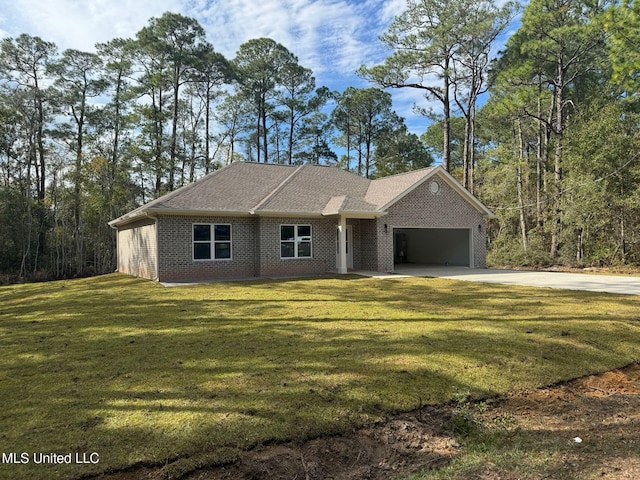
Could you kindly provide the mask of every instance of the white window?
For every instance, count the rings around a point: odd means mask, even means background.
[[[281,247],[281,258],[308,258],[312,257],[312,250],[311,225],[281,225],[280,230],[281,237],[280,241]]]
[[[193,224],[193,260],[208,260],[231,259],[231,253],[232,237],[230,224]]]

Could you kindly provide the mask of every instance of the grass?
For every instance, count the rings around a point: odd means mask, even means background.
[[[98,464],[27,465],[0,464],[0,478],[30,479],[79,477],[139,464],[163,466],[167,477],[235,458],[240,450],[268,442],[303,439],[344,431],[420,404],[446,402],[463,392],[479,399],[622,366],[640,358],[640,298],[635,297],[416,278],[386,280],[351,277],[207,284],[168,289],[154,283],[116,274],[87,279],[0,287],[0,453],[99,453]]]

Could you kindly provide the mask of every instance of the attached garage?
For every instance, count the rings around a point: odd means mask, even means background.
[[[393,232],[394,248],[394,265],[409,264],[415,264],[449,266],[473,266],[472,229],[466,228],[394,228]]]

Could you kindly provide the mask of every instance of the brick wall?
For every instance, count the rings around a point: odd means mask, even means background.
[[[117,248],[118,270],[119,272],[153,280],[158,278],[157,265],[156,225],[154,220],[149,218],[119,228],[117,234]]]
[[[352,234],[353,265],[354,270],[361,270],[362,268],[363,257],[362,252],[363,250],[362,245],[361,224],[362,220],[356,219],[348,219],[347,224],[351,226]]]
[[[191,281],[211,279],[236,278],[246,278],[258,275],[257,267],[255,241],[257,225],[257,219],[252,217],[196,216],[162,216],[158,218],[159,258],[159,281]],[[193,260],[193,223],[212,224],[230,224],[232,232],[232,259]]]
[[[362,269],[366,270],[377,271],[378,269],[378,220],[372,219],[368,219],[364,220],[360,220],[360,239],[359,243],[360,249],[360,264]]]
[[[427,227],[432,228],[461,228],[470,229],[472,237],[474,268],[486,268],[486,258],[485,221],[481,213],[472,206],[443,180],[437,176],[433,178],[438,182],[440,189],[436,194],[432,193],[429,187],[431,180],[426,181],[397,202],[390,208],[387,216],[377,219],[375,227],[378,234],[377,255],[377,271],[393,272],[393,228]],[[387,224],[387,232],[384,231],[384,224]],[[477,225],[481,225],[480,231]]]
[[[158,276],[160,281],[192,281],[210,279],[286,276],[318,275],[335,270],[336,255],[335,250],[336,220],[324,219],[294,218],[199,216],[162,216],[158,218],[159,257]],[[192,226],[194,223],[217,224],[230,224],[232,229],[232,259],[210,260],[193,260]],[[280,258],[280,228],[282,224],[291,225],[312,225],[312,258]]]
[[[296,218],[281,218],[259,217],[260,250],[259,276],[282,276],[319,275],[336,269],[336,228],[338,222],[334,219]],[[312,258],[294,258],[280,259],[280,229],[280,225],[312,225]]]

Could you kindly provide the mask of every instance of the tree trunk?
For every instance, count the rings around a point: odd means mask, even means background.
[[[290,122],[289,134],[288,143],[288,162],[290,166],[293,162],[293,147],[295,124],[295,114],[293,109],[291,109]]]
[[[265,106],[262,111],[262,137],[264,157],[264,163],[268,163],[268,139],[267,122],[266,99],[265,101]]]
[[[475,163],[476,152],[475,149],[475,106],[473,106],[471,110],[470,129],[470,141],[469,160],[468,164],[469,172],[469,187],[468,189],[471,194],[474,194],[474,185]]]
[[[207,83],[206,89],[205,122],[205,174],[210,173],[211,160],[210,155],[210,116],[211,100],[210,87]]]
[[[470,148],[470,120],[468,114],[465,117],[465,129],[464,133],[463,154],[463,186],[469,191],[469,156]]]
[[[559,242],[559,237],[561,225],[562,178],[563,180],[562,163],[563,135],[563,113],[564,93],[563,89],[564,81],[564,72],[562,63],[559,59],[557,67],[557,82],[554,94],[555,116],[555,129],[556,139],[554,151],[554,160],[555,202],[554,215],[552,228],[551,247],[550,251],[552,258],[558,258]]]
[[[447,61],[445,65],[444,87],[443,98],[443,111],[444,115],[443,126],[443,168],[448,172],[450,172],[450,149],[451,145],[450,132],[450,80],[449,76],[446,72],[449,67],[449,62]]]
[[[625,229],[625,216],[623,211],[620,217],[620,239],[621,261],[624,266],[627,262],[626,236]]]
[[[523,167],[526,158],[524,137],[522,129],[521,121],[517,119],[517,131],[519,143],[519,157],[516,172],[517,190],[520,226],[523,248],[525,252],[528,250],[528,233],[526,221],[526,215],[523,189]]]
[[[578,228],[577,233],[577,242],[576,261],[578,265],[582,265],[583,263],[584,257],[583,234],[583,228]]]
[[[177,66],[174,73],[173,86],[174,91],[173,98],[174,103],[173,108],[172,130],[170,144],[169,180],[169,184],[168,187],[169,191],[173,191],[175,187],[176,152],[177,148],[177,132],[179,108],[179,66]]]
[[[45,197],[46,160],[44,142],[44,109],[42,96],[43,94],[39,87],[37,76],[34,76],[35,80],[34,93],[35,97],[34,100],[38,117],[37,122],[37,130],[36,139],[39,163],[36,167],[36,172],[39,167],[38,178],[37,197],[40,203],[42,203]]]

